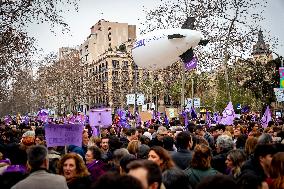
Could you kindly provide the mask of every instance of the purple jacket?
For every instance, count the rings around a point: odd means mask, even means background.
[[[108,170],[107,165],[107,164],[100,160],[95,160],[91,163],[87,164],[88,171],[90,172],[93,183],[95,181]]]

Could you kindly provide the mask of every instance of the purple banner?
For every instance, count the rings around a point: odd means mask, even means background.
[[[47,124],[45,127],[45,134],[47,147],[59,146],[72,145],[81,146],[82,144],[82,135],[83,127],[82,125],[72,124]]]

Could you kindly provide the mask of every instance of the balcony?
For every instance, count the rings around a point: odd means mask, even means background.
[[[130,66],[122,66],[122,71],[128,71],[129,67]]]

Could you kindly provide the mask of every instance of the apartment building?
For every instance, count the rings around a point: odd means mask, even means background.
[[[110,22],[105,20],[99,20],[96,24],[91,27],[91,33],[80,47],[79,46],[80,57],[86,69],[86,73],[85,74],[86,78],[84,82],[85,86],[84,89],[87,93],[85,101],[81,103],[80,107],[81,111],[88,111],[89,108],[94,107],[107,106],[113,109],[125,107],[126,105],[126,96],[127,94],[136,92],[136,87],[142,79],[142,76],[145,71],[140,68],[135,67],[131,55],[132,44],[136,38],[136,26],[125,23]]]

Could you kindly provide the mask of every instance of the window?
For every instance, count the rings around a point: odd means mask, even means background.
[[[119,61],[117,60],[112,60],[112,67],[115,68],[119,68]]]
[[[123,61],[123,67],[129,68],[128,67],[128,61]]]

